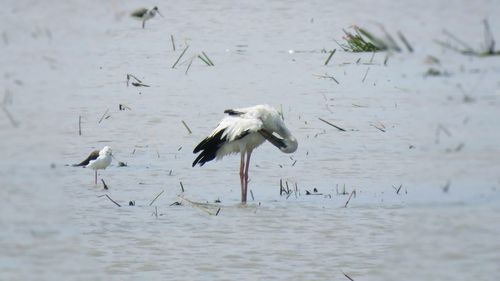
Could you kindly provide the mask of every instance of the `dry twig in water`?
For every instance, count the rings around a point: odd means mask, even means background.
[[[209,214],[210,215],[218,215],[218,212],[219,214],[221,208],[219,206],[215,213],[211,211],[210,212],[210,207],[214,207],[214,205],[202,203],[195,202],[188,199],[183,196],[179,196],[178,198],[182,201],[188,202],[191,206],[195,207]]]
[[[331,79],[332,80],[338,84],[341,84],[331,75],[326,74],[324,75],[317,75],[315,74],[313,75],[319,78],[327,79]]]
[[[109,196],[106,194],[104,195],[97,196],[100,197],[98,198],[106,196],[109,200],[119,207],[120,207],[122,206],[115,201]]]
[[[383,132],[386,132],[385,127],[382,123],[377,124],[379,125],[375,124],[372,123],[372,124],[369,125],[372,126],[379,130]]]

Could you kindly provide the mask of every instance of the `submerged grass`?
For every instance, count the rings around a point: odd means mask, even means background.
[[[484,46],[480,49],[474,49],[464,41],[459,38],[447,30],[443,30],[443,35],[448,39],[449,39],[455,43],[446,42],[441,40],[435,39],[434,41],[441,46],[462,54],[482,57],[491,56],[495,56],[500,55],[500,50],[495,50],[495,41],[490,28],[488,21],[483,19],[484,31]]]
[[[388,51],[392,51],[401,52],[402,50],[391,35],[387,32],[383,26],[380,27],[384,33],[384,37],[380,37],[376,36],[372,33],[365,29],[357,26],[352,26],[353,32],[347,31],[343,28],[345,44],[341,44],[337,42],[341,48],[345,51],[354,52],[367,52]],[[403,43],[406,47],[409,52],[413,52],[413,49],[409,42],[403,34],[398,30],[398,36]]]

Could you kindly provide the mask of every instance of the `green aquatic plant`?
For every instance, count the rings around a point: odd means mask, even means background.
[[[402,50],[391,35],[387,32],[383,26],[380,27],[384,33],[384,37],[375,36],[374,34],[363,28],[356,26],[352,26],[353,32],[347,31],[343,28],[345,44],[338,44],[344,51],[355,52],[364,52],[391,51],[400,52]],[[413,48],[411,46],[408,41],[401,32],[398,32],[398,36],[403,43],[405,45],[409,52],[413,52]]]

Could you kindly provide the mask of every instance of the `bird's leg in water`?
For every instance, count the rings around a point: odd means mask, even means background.
[[[245,183],[244,193],[245,203],[247,198],[248,184],[248,174],[250,159],[252,151],[251,149],[250,151],[248,151],[245,168],[244,177],[244,185]]]
[[[95,169],[95,185],[97,185],[97,169]]]
[[[240,170],[240,175],[241,193],[241,199],[242,203],[245,203],[246,201],[246,197],[244,193],[245,184],[244,183],[244,176],[245,178],[244,172],[245,166],[244,168],[245,160],[245,153],[243,152],[241,153]]]

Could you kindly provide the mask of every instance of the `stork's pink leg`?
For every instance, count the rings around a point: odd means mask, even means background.
[[[97,185],[97,168],[95,171],[95,185]]]
[[[241,193],[241,199],[242,203],[245,203],[246,201],[245,186],[244,180],[245,176],[244,174],[245,166],[244,168],[245,162],[245,153],[243,152],[241,153],[240,170],[240,175]]]
[[[244,189],[244,193],[245,203],[247,198],[248,184],[248,174],[250,159],[252,151],[251,149],[250,151],[248,151],[245,168],[244,175],[244,184],[245,184]]]

